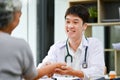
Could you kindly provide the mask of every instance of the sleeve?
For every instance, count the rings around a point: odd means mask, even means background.
[[[35,68],[33,57],[32,52],[28,44],[27,45],[26,41],[23,47],[23,70],[22,68],[23,72],[23,77],[27,80],[31,80],[36,77],[38,73],[36,67]]]
[[[84,75],[84,80],[86,80],[92,78],[93,80],[97,79],[101,77],[104,77],[104,70],[105,66],[104,59],[104,50],[102,44],[99,40],[93,40],[93,42],[90,42],[89,46],[88,50],[89,48],[88,53],[89,54],[88,57],[89,55],[88,60],[88,68],[84,69],[81,70],[83,71],[85,76]]]
[[[52,47],[51,45],[49,52],[48,50],[48,55],[43,59],[42,63],[40,63],[39,62],[38,67],[42,67],[43,66],[47,63],[52,63],[56,62],[56,54],[54,54],[58,52],[57,51],[54,45]]]

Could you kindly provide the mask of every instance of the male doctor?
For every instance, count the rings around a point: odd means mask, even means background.
[[[67,40],[55,43],[55,44],[51,46],[50,50],[48,51],[48,55],[44,58],[41,66],[49,65],[50,63],[61,62],[66,62],[68,66],[64,66],[55,70],[57,74],[73,76],[73,77],[77,77],[84,80],[88,80],[90,79],[94,80],[104,76],[104,65],[105,67],[104,58],[104,51],[102,43],[97,39],[95,38],[86,38],[84,35],[84,31],[85,31],[87,27],[87,23],[89,16],[88,10],[83,6],[81,5],[76,5],[68,8],[65,14],[65,30],[68,37]]]

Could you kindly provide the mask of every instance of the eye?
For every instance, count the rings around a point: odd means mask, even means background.
[[[66,24],[69,24],[70,22],[71,21],[66,21]]]
[[[77,24],[79,22],[75,21],[74,24]]]

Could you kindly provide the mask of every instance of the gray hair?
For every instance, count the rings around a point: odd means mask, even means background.
[[[22,4],[20,0],[0,0],[0,3],[3,4],[4,4],[4,10],[13,12],[16,11],[21,11]]]
[[[14,15],[14,12],[19,11],[21,11],[22,5],[21,1],[19,0],[0,0],[0,29],[2,29],[8,25],[13,19]]]

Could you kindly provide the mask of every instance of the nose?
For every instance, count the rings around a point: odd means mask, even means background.
[[[67,25],[69,29],[70,28],[73,28],[75,26],[71,23]]]

